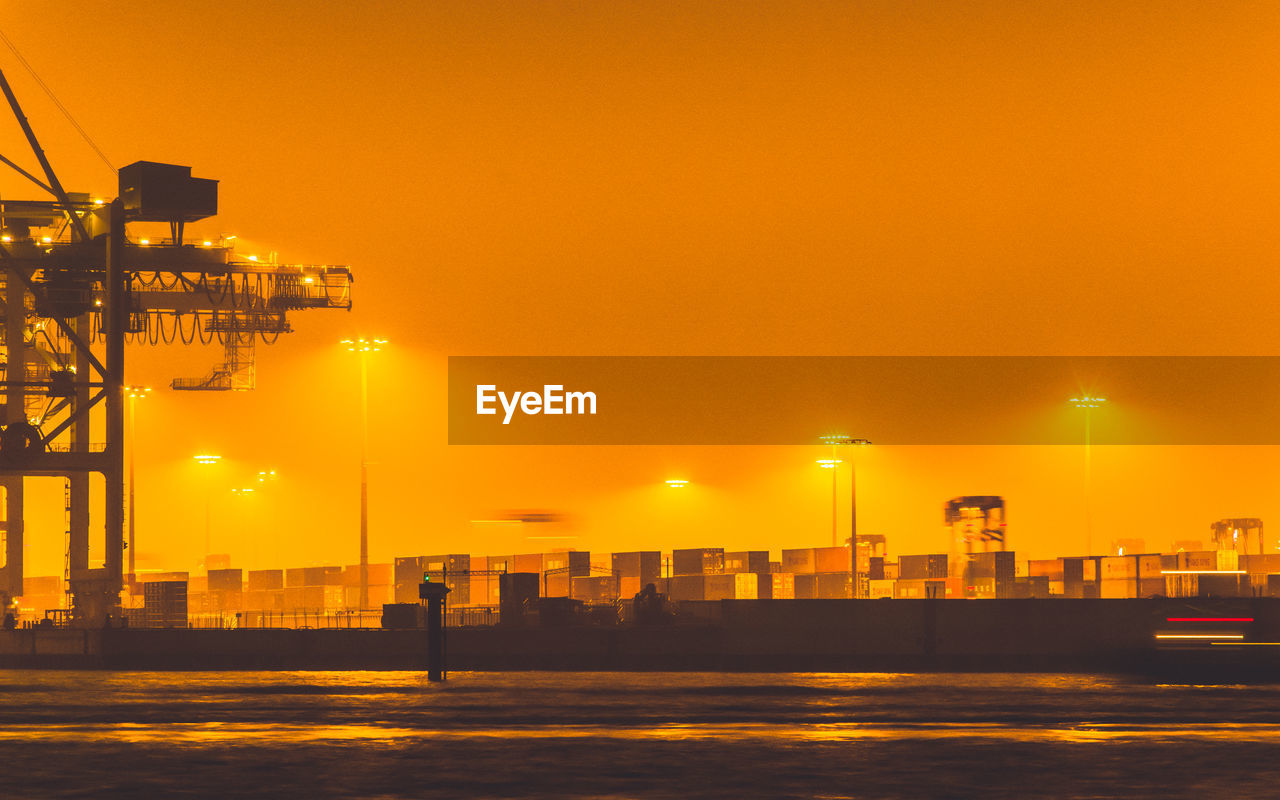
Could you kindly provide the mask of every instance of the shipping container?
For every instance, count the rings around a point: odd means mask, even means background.
[[[446,575],[450,573],[458,573],[470,571],[470,554],[439,554],[422,557],[422,572],[434,575]]]
[[[416,586],[421,581],[423,573],[422,556],[414,557],[398,557],[394,559],[393,576],[395,585],[406,585],[411,584],[415,585],[414,603],[417,599]],[[286,587],[294,585],[286,574]]]
[[[1029,577],[1046,577],[1052,582],[1062,582],[1064,578],[1063,558],[1033,560],[1027,561]]]
[[[771,599],[796,599],[795,575],[793,573],[779,572],[772,572],[769,576],[771,584],[771,588],[770,593]]]
[[[755,600],[760,599],[760,576],[756,573],[732,573],[735,582],[733,599],[744,600]]]
[[[725,552],[724,557],[724,573],[769,573],[769,551],[760,551],[745,551]]]
[[[188,583],[184,581],[149,581],[144,586],[144,619],[147,627],[186,627],[188,615]]]
[[[1247,575],[1205,573],[1191,577],[1198,578],[1198,587],[1197,596],[1206,597],[1232,597],[1251,596],[1252,594]],[[1218,551],[1222,552],[1235,552],[1233,551]]]
[[[503,625],[520,624],[523,620],[524,611],[532,603],[537,601],[540,589],[540,576],[537,572],[529,573],[508,572],[499,576],[500,604],[500,619]]]
[[[852,573],[852,564],[851,549],[847,547],[820,547],[814,549],[814,573]]]
[[[1266,592],[1265,596],[1270,597],[1280,597],[1280,574],[1270,574],[1266,576]]]
[[[190,588],[190,576],[188,572],[184,571],[175,571],[153,572],[139,571],[135,576],[136,581],[140,583],[159,581],[187,581]]]
[[[705,599],[705,579],[709,576],[701,575],[676,575],[666,579],[668,589],[667,594],[672,601],[700,601]]]
[[[643,578],[630,576],[624,576],[619,578],[619,595],[621,599],[631,599],[643,589],[645,584],[655,583],[657,578],[642,582]]]
[[[543,554],[542,571],[562,571],[570,577],[586,576],[590,575],[591,555],[589,551],[570,550]]]
[[[618,600],[618,580],[611,576],[574,576],[571,581],[571,597],[591,605],[598,605],[611,604]]]
[[[924,555],[904,555],[899,557],[899,578],[911,580],[932,579],[943,579],[948,577],[948,558],[946,554],[928,554]]]
[[[735,599],[737,588],[737,574],[703,575],[703,600],[713,601]]]
[[[885,580],[885,558],[881,556],[871,556],[868,561],[868,580]]]
[[[799,575],[800,574],[813,575],[817,570],[817,560],[814,548],[803,548],[799,549],[782,549],[781,554],[782,571]]]
[[[1216,553],[1216,569],[1219,571],[1235,571],[1239,569],[1239,553],[1234,550],[1218,550]]]
[[[869,585],[869,598],[874,599],[893,598],[896,581],[884,579],[871,579]]]
[[[929,582],[926,578],[899,578],[895,583],[894,590],[895,592],[894,597],[900,599],[921,599],[926,597],[925,593],[926,589],[925,584]]]
[[[1162,575],[1157,577],[1145,577],[1139,578],[1137,592],[1137,596],[1141,598],[1145,598],[1165,596],[1165,581]]]
[[[208,590],[212,592],[220,591],[224,592],[233,591],[238,592],[243,590],[243,569],[218,569],[208,571],[207,575],[208,581]]]
[[[285,589],[275,589],[273,590],[250,590],[244,593],[244,603],[246,611],[266,612],[282,612],[285,607]]]
[[[820,573],[815,575],[815,596],[819,599],[848,599],[852,597],[852,585],[853,577],[851,572],[836,572],[832,573]]]
[[[1135,578],[1128,577],[1124,578],[1103,578],[1099,583],[1099,596],[1103,599],[1109,599],[1132,598],[1136,597],[1137,585]]]
[[[1251,574],[1280,574],[1280,554],[1259,554],[1245,555],[1241,554],[1240,559],[1240,568]]]
[[[693,549],[677,549],[672,551],[672,575],[715,575],[724,573],[724,548],[695,548]]]
[[[247,591],[265,591],[282,590],[284,586],[284,571],[279,569],[272,570],[249,570],[247,574]]]
[[[543,570],[543,553],[537,553],[535,554],[518,554],[513,556],[508,571],[522,573],[541,573]]]
[[[634,578],[640,580],[640,589],[646,584],[654,581],[661,576],[661,553],[657,551],[638,551],[612,554],[612,568],[614,572],[624,578]]]
[[[798,573],[794,575],[794,595],[795,599],[817,599],[817,580],[814,574]]]

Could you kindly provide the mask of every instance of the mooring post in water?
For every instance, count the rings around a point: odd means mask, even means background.
[[[450,590],[443,582],[433,582],[428,574],[424,574],[419,593],[420,598],[427,600],[426,613],[426,621],[428,657],[428,680],[433,681],[440,681],[445,679],[447,673],[445,663],[445,621],[444,616],[446,596]]]

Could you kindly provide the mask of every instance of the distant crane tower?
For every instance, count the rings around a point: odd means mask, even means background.
[[[983,552],[988,552],[997,544],[999,552],[1006,550],[1006,534],[1005,503],[1002,496],[959,496],[944,503],[944,523],[951,531],[952,544],[949,571],[953,576],[965,575],[964,569],[975,550],[975,544],[980,545]],[[959,557],[964,554],[963,563]]]
[[[284,266],[240,257],[223,240],[184,241],[185,224],[217,215],[217,181],[192,177],[188,167],[141,161],[118,170],[118,198],[106,200],[64,190],[5,77],[0,71],[0,86],[42,172],[43,179],[1,154],[0,160],[54,198],[34,201],[0,200],[0,301],[3,305],[0,344],[4,384],[0,434],[0,486],[4,494],[3,545],[0,550],[0,596],[6,607],[23,592],[24,512],[23,479],[29,476],[65,477],[68,482],[68,574],[72,625],[98,628],[119,621],[124,541],[124,343],[220,343],[225,359],[204,377],[173,380],[173,390],[246,390],[254,387],[254,343],[269,344],[291,329],[286,313],[311,308],[350,309],[351,272],[343,266]],[[103,566],[90,567],[89,484],[92,472],[105,476]],[[129,236],[128,223],[169,222],[170,238],[158,240]]]
[[[1259,555],[1264,553],[1263,520],[1256,518],[1231,518],[1218,521],[1210,525],[1213,540],[1219,550],[1236,550],[1243,553],[1248,553],[1248,540],[1251,534],[1256,534]]]

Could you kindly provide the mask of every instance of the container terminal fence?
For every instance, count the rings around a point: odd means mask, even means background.
[[[256,611],[189,614],[187,627],[197,629],[347,629],[383,627],[383,612],[379,610],[309,610],[300,609],[287,611]],[[447,609],[445,624],[449,627],[480,627],[496,625],[499,619],[498,606]]]

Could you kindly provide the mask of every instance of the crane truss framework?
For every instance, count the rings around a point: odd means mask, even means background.
[[[264,264],[239,258],[229,246],[183,243],[180,227],[172,239],[156,242],[130,239],[125,232],[129,216],[120,200],[104,202],[65,193],[60,201],[0,201],[0,296],[3,300],[0,352],[5,391],[0,434],[0,486],[4,491],[3,560],[0,564],[0,595],[15,597],[23,593],[23,477],[62,476],[70,483],[70,528],[68,559],[73,621],[96,626],[118,614],[123,542],[123,353],[125,344],[221,344],[225,358],[204,377],[175,379],[170,387],[179,390],[248,390],[254,386],[253,355],[258,341],[269,344],[291,329],[288,312],[318,308],[351,309],[351,275],[347,267]],[[90,568],[88,481],[94,471],[106,477],[105,556],[102,568]],[[106,406],[106,430],[90,432],[90,410]]]

